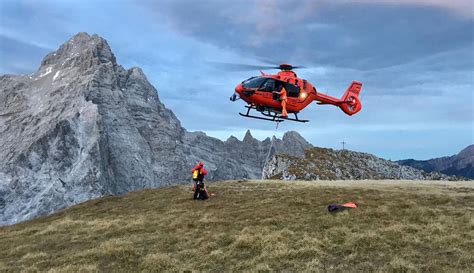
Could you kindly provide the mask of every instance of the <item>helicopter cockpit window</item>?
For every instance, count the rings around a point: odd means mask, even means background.
[[[258,88],[267,80],[266,78],[254,77],[243,82],[242,85],[243,88]]]
[[[262,85],[260,89],[264,91],[266,91],[271,92],[275,90],[275,80],[270,78],[269,77],[263,85]]]

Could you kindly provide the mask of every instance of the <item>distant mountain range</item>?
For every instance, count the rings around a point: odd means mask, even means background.
[[[436,171],[448,175],[454,175],[474,179],[474,145],[469,145],[457,154],[452,156],[448,156],[426,160],[421,160],[407,159],[398,161],[396,162],[402,165],[409,166],[428,172]]]

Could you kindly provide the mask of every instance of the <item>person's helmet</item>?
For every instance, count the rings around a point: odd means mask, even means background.
[[[200,161],[198,162],[199,166],[203,167],[204,165],[204,163]]]

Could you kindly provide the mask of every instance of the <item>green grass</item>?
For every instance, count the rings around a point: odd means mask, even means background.
[[[155,190],[146,190],[130,193],[120,197],[109,197],[86,202],[49,216],[11,226],[0,228],[0,271],[94,272],[99,271],[265,271],[368,272],[376,271],[391,272],[470,272],[474,266],[474,188],[472,182],[452,182],[420,183],[392,181],[372,182],[282,182],[272,181],[264,182],[224,182],[210,184],[209,190],[217,195],[206,201],[193,201],[189,186],[177,186]],[[329,203],[355,201],[360,208],[329,215],[326,208]]]

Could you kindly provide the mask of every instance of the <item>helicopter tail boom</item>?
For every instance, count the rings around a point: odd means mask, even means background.
[[[348,115],[353,115],[360,111],[362,107],[361,103],[359,99],[359,94],[361,90],[362,83],[355,81],[353,81],[340,99],[326,95],[321,93],[317,93],[315,101],[318,101],[318,104],[323,105],[327,104],[334,105],[341,108],[342,111]]]

